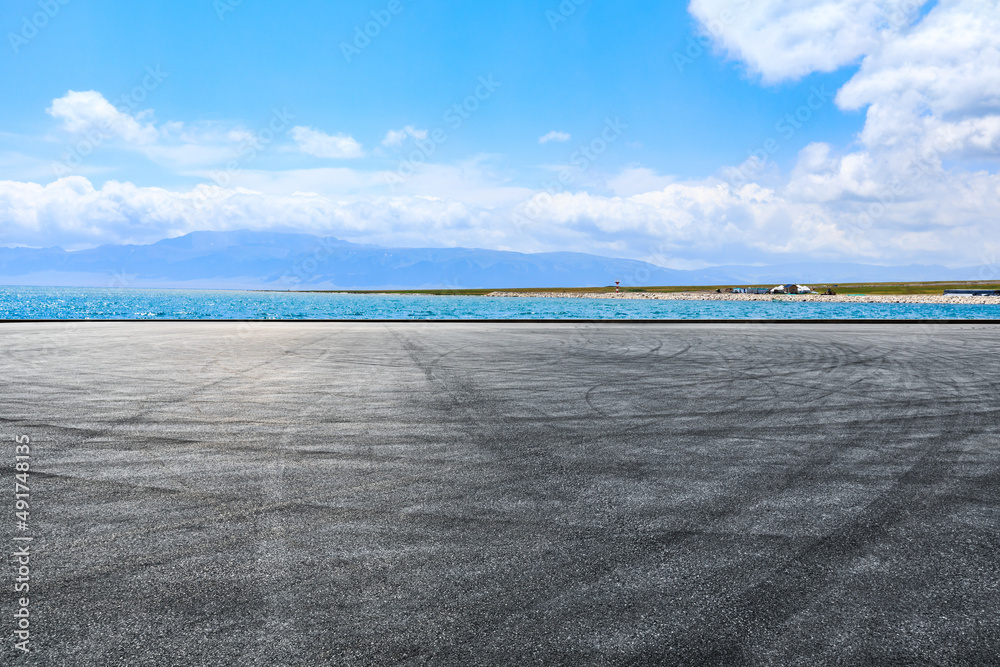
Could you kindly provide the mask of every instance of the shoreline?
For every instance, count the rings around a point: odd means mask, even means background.
[[[591,292],[541,292],[493,291],[484,296],[496,298],[528,297],[543,298],[579,298],[600,299],[710,301],[770,301],[835,303],[947,304],[974,305],[1000,305],[1000,297],[988,296],[944,295],[870,295],[848,294],[825,295],[821,294],[789,295],[716,293],[712,292],[629,292],[613,293]]]

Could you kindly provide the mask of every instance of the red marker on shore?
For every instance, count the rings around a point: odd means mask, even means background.
[[[616,287],[616,293],[619,293],[619,290],[618,286],[620,283],[620,281],[615,281]]]

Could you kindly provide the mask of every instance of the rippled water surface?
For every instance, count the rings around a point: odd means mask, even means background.
[[[1000,304],[895,304],[817,303],[781,301],[748,302],[726,301],[571,299],[557,298],[501,298],[458,296],[318,294],[279,292],[23,287],[0,287],[0,319],[289,319],[388,319],[411,320],[434,319],[1000,319]]]

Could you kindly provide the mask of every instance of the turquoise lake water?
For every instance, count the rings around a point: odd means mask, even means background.
[[[501,298],[454,296],[319,294],[272,292],[85,288],[0,287],[0,319],[256,319],[304,320],[309,319],[617,319],[1000,319],[1000,298],[996,305],[815,303],[780,301],[748,302],[719,301],[570,299],[548,298]]]

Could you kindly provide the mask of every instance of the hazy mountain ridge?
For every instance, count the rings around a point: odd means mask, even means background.
[[[974,280],[998,278],[987,266],[959,269],[922,265],[896,267],[843,263],[799,263],[760,267],[732,265],[695,270],[667,269],[640,261],[566,252],[528,254],[504,251],[460,248],[391,248],[358,244],[304,234],[236,231],[232,232],[197,232],[147,245],[108,245],[81,251],[66,251],[60,248],[0,248],[0,282],[10,285],[51,285],[110,287],[179,287],[273,289],[509,288],[538,287],[605,286],[620,280],[623,285],[693,285],[934,280]]]

